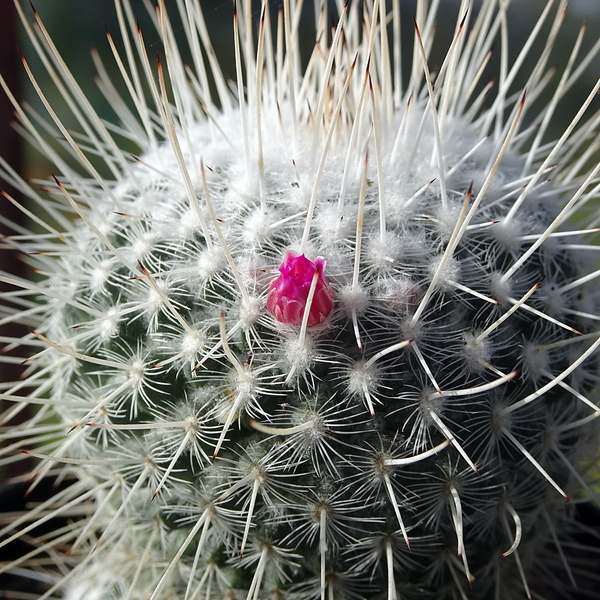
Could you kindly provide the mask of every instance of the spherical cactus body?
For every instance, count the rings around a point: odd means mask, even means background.
[[[6,295],[6,314],[32,328],[18,344],[27,358],[26,377],[2,388],[11,406],[34,406],[23,423],[4,425],[0,435],[24,435],[26,451],[41,458],[32,483],[50,475],[73,482],[40,507],[4,526],[4,544],[33,535],[49,514],[69,521],[33,543],[33,553],[15,561],[23,570],[47,554],[57,565],[47,594],[79,599],[281,599],[298,600],[524,598],[566,585],[573,576],[563,546],[573,522],[569,499],[586,498],[583,470],[591,453],[597,415],[599,300],[593,238],[597,225],[597,166],[588,167],[597,135],[580,120],[600,86],[596,85],[558,142],[546,143],[547,126],[577,64],[578,48],[543,112],[529,115],[548,79],[546,61],[562,12],[561,3],[543,55],[502,67],[498,82],[487,87],[489,51],[506,26],[506,4],[462,2],[447,55],[435,69],[429,60],[435,14],[419,3],[412,32],[400,34],[400,9],[378,0],[316,9],[316,43],[303,63],[298,43],[301,3],[285,1],[278,14],[244,0],[234,14],[235,85],[221,73],[197,3],[178,2],[183,34],[175,32],[163,1],[153,16],[163,44],[157,66],[138,32],[128,1],[117,2],[126,50],[115,50],[122,84],[100,72],[100,82],[111,98],[116,85],[130,96],[115,103],[121,124],[110,127],[95,114],[56,55],[40,19],[35,31],[78,115],[84,136],[70,132],[53,111],[49,113],[71,160],[47,147],[57,167],[48,196],[8,172],[4,174],[46,213],[38,221],[45,232],[11,238],[43,274],[36,283],[3,277],[16,293]],[[42,139],[34,121],[20,108],[20,120],[33,139]],[[134,159],[117,145],[122,135],[141,148]],[[410,53],[411,74],[400,72],[401,52]],[[193,62],[185,64],[178,50],[187,42]],[[527,79],[526,93],[512,84],[518,73]],[[100,157],[112,177],[101,176],[95,165]]]

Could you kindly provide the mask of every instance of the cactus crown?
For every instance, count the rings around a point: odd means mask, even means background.
[[[41,21],[29,32],[51,62],[85,134],[76,137],[50,112],[76,166],[48,145],[27,113],[17,107],[23,125],[58,167],[49,198],[7,171],[5,175],[47,214],[38,222],[45,232],[15,236],[11,243],[28,254],[45,275],[38,284],[2,277],[21,291],[8,296],[6,314],[36,329],[18,343],[35,351],[25,380],[4,386],[4,399],[40,406],[24,424],[4,426],[3,435],[28,435],[28,448],[43,457],[35,477],[75,475],[76,481],[29,517],[5,526],[6,543],[35,529],[47,513],[78,517],[36,546],[33,556],[59,554],[59,573],[47,594],[60,590],[70,599],[267,598],[350,600],[357,598],[519,598],[528,595],[544,545],[555,543],[562,557],[561,535],[569,525],[568,494],[579,494],[581,462],[596,415],[598,298],[588,242],[599,218],[593,213],[572,229],[568,220],[595,200],[597,168],[586,171],[591,127],[579,129],[582,110],[557,142],[546,145],[544,136],[556,106],[572,82],[579,45],[547,107],[526,127],[525,115],[548,82],[545,65],[563,12],[561,2],[544,52],[527,71],[529,45],[514,65],[503,66],[492,98],[483,78],[492,41],[505,30],[506,4],[462,2],[450,47],[434,74],[428,62],[436,12],[419,1],[412,39],[400,39],[399,2],[389,13],[383,0],[338,5],[333,31],[326,1],[316,6],[317,40],[302,75],[297,27],[303,3],[285,1],[275,23],[266,1],[257,16],[250,0],[241,1],[233,21],[237,80],[233,93],[220,70],[197,2],[177,2],[185,35],[175,34],[162,1],[153,17],[165,48],[156,70],[145,48],[128,0],[117,1],[126,49],[115,54],[129,97],[120,99],[104,70],[99,77],[122,122],[110,128],[94,113],[52,46]],[[133,140],[143,150],[133,162],[118,146],[114,134]],[[184,37],[192,50],[192,68],[183,63],[178,46]],[[410,76],[401,73],[401,52],[412,45]],[[514,90],[513,79],[526,72],[527,94]],[[113,177],[105,180],[94,166],[99,157]],[[551,1],[538,23],[550,18]]]

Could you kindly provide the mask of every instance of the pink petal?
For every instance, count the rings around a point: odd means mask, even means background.
[[[297,326],[301,325],[311,285],[315,272],[319,273],[311,305],[307,325],[311,327],[323,323],[329,315],[333,307],[334,291],[324,274],[326,259],[318,256],[313,263],[303,255],[299,255],[291,251],[287,251],[279,269],[280,275],[271,282],[266,303],[267,308],[278,321]]]

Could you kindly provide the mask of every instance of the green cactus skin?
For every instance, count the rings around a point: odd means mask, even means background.
[[[600,220],[596,207],[599,164],[588,168],[596,141],[596,115],[584,126],[581,116],[600,87],[599,81],[559,141],[546,143],[547,127],[579,66],[594,56],[578,57],[579,41],[544,110],[529,114],[547,81],[547,60],[565,3],[549,2],[539,21],[554,24],[540,57],[527,47],[514,64],[504,65],[490,95],[485,66],[495,40],[504,59],[505,6],[486,0],[476,9],[466,0],[457,13],[453,42],[433,74],[426,56],[432,43],[435,10],[418,3],[413,37],[398,39],[399,7],[378,1],[317,8],[316,44],[303,73],[298,48],[298,3],[285,1],[280,14],[241,1],[235,20],[237,83],[230,86],[217,67],[197,2],[181,0],[183,31],[175,34],[163,3],[154,17],[163,42],[158,69],[139,36],[128,0],[115,3],[122,15],[121,81],[113,85],[104,72],[100,80],[122,122],[114,128],[101,122],[40,29],[29,31],[49,59],[78,118],[82,135],[68,131],[51,111],[52,126],[65,141],[66,159],[45,142],[36,121],[18,107],[23,127],[57,166],[48,196],[5,169],[4,176],[40,209],[39,232],[9,238],[43,274],[37,284],[2,276],[16,293],[5,296],[5,320],[23,322],[35,331],[15,343],[29,356],[26,379],[3,385],[2,398],[9,401],[0,435],[41,457],[32,485],[47,476],[75,480],[49,501],[3,527],[4,543],[35,537],[37,527],[54,517],[67,517],[68,524],[33,543],[31,553],[1,567],[39,572],[46,556],[56,563],[45,598],[116,600],[280,599],[299,600],[541,598],[540,579],[562,589],[557,567],[574,578],[563,546],[573,522],[568,498],[585,498],[584,462],[596,452],[599,296],[592,235]],[[269,286],[288,250],[327,261],[325,273],[335,293],[334,308],[323,323],[312,327],[276,321],[265,305]],[[135,161],[116,144],[121,135],[141,148]],[[410,54],[411,70],[400,84],[399,51]],[[28,404],[37,408],[19,425],[9,420]],[[194,62],[187,70],[177,46],[190,45]],[[512,83],[516,75],[526,80],[526,93]],[[99,175],[98,161],[113,178]]]

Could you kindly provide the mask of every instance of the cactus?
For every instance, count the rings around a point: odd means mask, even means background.
[[[302,71],[298,27],[302,4],[286,0],[278,14],[244,0],[234,16],[236,83],[231,86],[220,70],[197,2],[177,2],[183,29],[176,33],[162,0],[153,16],[163,44],[157,66],[146,49],[127,0],[116,1],[125,48],[120,54],[109,36],[121,74],[118,85],[100,68],[100,83],[121,119],[118,126],[100,120],[54,48],[40,18],[28,32],[37,43],[79,122],[81,135],[66,128],[37,87],[68,156],[48,144],[34,118],[15,103],[23,127],[57,167],[47,195],[4,167],[4,176],[37,207],[36,231],[7,238],[42,274],[33,282],[1,275],[14,291],[5,295],[5,320],[25,323],[33,332],[9,343],[27,357],[25,378],[2,387],[7,407],[1,436],[40,459],[31,486],[50,476],[72,483],[3,527],[4,546],[19,538],[32,541],[32,550],[1,568],[46,573],[50,585],[43,598],[63,594],[66,599],[299,599],[522,598],[544,593],[539,580],[564,590],[556,565],[574,579],[565,544],[574,522],[568,499],[594,494],[583,474],[597,447],[593,437],[597,408],[599,295],[592,237],[598,224],[595,115],[583,126],[583,115],[600,87],[598,81],[557,141],[547,142],[549,125],[579,71],[595,54],[579,57],[580,36],[557,83],[545,75],[566,3],[549,2],[537,22],[552,29],[539,57],[527,43],[513,65],[505,62],[506,2],[461,3],[447,55],[433,73],[430,56],[436,10],[418,2],[412,37],[400,29],[399,2],[338,3],[335,16],[323,1],[316,9],[316,43]],[[502,58],[498,81],[488,85],[490,49],[498,36]],[[62,517],[53,533],[34,538],[40,526]],[[134,160],[118,144],[121,137],[140,147]],[[191,48],[191,68],[184,64],[178,44]],[[541,111],[538,97],[550,84],[554,90]],[[19,425],[9,421],[33,406]]]

